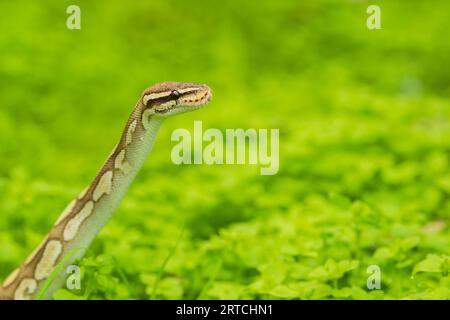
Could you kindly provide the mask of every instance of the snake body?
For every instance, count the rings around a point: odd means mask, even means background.
[[[151,86],[143,92],[126,124],[120,139],[116,146],[108,157],[91,184],[72,201],[62,213],[42,242],[18,269],[13,271],[6,279],[0,289],[0,299],[34,299],[57,265],[63,263],[63,270],[77,259],[82,257],[89,245],[100,230],[111,217],[150,152],[160,126],[164,119],[178,113],[182,113],[200,108],[209,102],[212,96],[209,86],[189,83],[171,82],[165,82]],[[45,293],[45,298],[51,298],[53,292],[62,286],[65,280],[64,272],[60,272]]]

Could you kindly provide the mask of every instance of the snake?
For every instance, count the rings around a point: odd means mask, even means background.
[[[160,127],[164,120],[174,115],[191,111],[204,107],[212,99],[212,92],[209,85],[170,81],[153,85],[144,90],[128,119],[118,142],[91,183],[76,197],[68,204],[42,241],[23,263],[6,278],[0,288],[0,299],[17,300],[25,300],[36,299],[40,291],[44,286],[45,292],[42,298],[51,299],[54,292],[64,285],[66,275],[60,271],[52,280],[56,268],[62,265],[64,269],[83,257],[90,244],[106,223],[110,220],[132,182],[150,153]],[[52,278],[51,284],[47,283]]]

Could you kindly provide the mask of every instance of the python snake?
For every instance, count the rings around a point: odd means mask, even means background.
[[[22,265],[10,274],[0,288],[0,299],[34,299],[57,265],[63,264],[63,270],[76,260],[81,258],[89,245],[100,230],[111,217],[150,152],[160,126],[164,119],[173,115],[197,109],[207,104],[213,96],[209,86],[190,83],[172,82],[163,82],[150,87],[143,92],[126,124],[125,128],[118,143],[90,185],[67,206],[43,241],[25,261]],[[60,272],[52,282],[45,293],[44,298],[51,298],[54,291],[60,288],[64,283],[65,279],[64,272]]]

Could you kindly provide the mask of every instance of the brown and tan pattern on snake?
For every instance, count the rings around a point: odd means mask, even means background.
[[[91,241],[109,219],[119,204],[122,198],[150,151],[160,125],[164,119],[173,115],[190,111],[202,107],[210,101],[212,94],[208,86],[189,83],[165,82],[150,87],[143,92],[126,124],[125,128],[117,145],[105,162],[91,184],[67,206],[43,241],[24,262],[20,267],[13,271],[0,288],[0,299],[33,299],[59,262],[75,249],[80,253],[72,256],[65,262],[65,266],[70,265],[74,260],[81,258]],[[47,298],[51,297],[52,292],[63,285],[64,277],[60,275],[54,282],[46,293]]]

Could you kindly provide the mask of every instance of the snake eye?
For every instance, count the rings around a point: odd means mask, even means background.
[[[177,90],[174,90],[172,91],[170,96],[173,98],[177,98],[181,95],[180,94]]]

